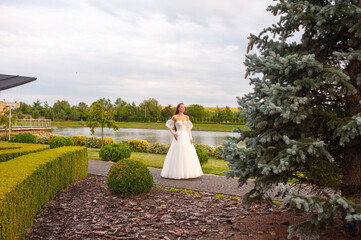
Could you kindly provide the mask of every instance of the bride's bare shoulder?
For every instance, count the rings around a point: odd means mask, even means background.
[[[174,121],[178,120],[177,119],[177,116],[175,115],[172,116],[174,117],[170,118]]]

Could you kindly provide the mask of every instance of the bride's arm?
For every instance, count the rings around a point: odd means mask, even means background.
[[[190,140],[193,145],[193,140],[191,132],[191,130],[193,126],[193,125],[189,119],[189,116],[187,119],[187,129],[190,139]]]
[[[166,126],[175,138],[177,141],[178,136],[176,132],[173,130],[176,118],[175,120],[175,117],[171,117],[173,118],[168,120],[167,119]]]

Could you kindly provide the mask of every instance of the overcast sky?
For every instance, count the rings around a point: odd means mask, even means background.
[[[101,98],[110,98],[113,102],[119,97],[128,102],[134,102],[138,105],[144,99],[155,98],[163,105],[174,105],[183,101],[186,105],[199,104],[206,106],[237,106],[236,96],[242,96],[251,90],[248,79],[244,80],[245,68],[243,63],[248,41],[247,37],[251,32],[257,34],[265,27],[277,22],[277,18],[265,10],[269,4],[273,4],[272,0],[177,0],[35,0],[0,0],[0,73],[36,77],[37,81],[1,92],[0,100],[13,101],[24,101],[30,104],[38,99],[51,105],[57,100],[68,100],[72,106],[81,102],[89,104]]]

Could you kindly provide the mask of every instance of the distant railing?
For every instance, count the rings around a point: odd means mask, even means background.
[[[31,128],[39,128],[50,127],[51,125],[51,120],[49,119],[17,119],[13,125],[13,127]]]

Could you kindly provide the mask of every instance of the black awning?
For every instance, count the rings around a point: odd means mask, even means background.
[[[38,78],[31,77],[27,77],[15,75],[8,75],[0,74],[0,91],[3,90],[15,87],[20,85],[25,84],[32,81],[34,81]]]

